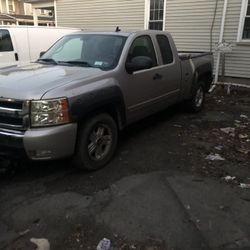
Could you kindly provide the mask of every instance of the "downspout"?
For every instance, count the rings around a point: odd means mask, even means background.
[[[218,5],[219,0],[214,0],[216,1],[215,4],[213,18],[211,27],[210,32],[210,52],[212,52],[213,48],[213,31],[215,23],[217,13]]]
[[[221,25],[219,41],[219,44],[223,42],[224,32],[225,27],[225,23],[227,11],[228,4],[228,0],[224,0],[224,5],[222,18]],[[215,85],[218,81],[219,75],[220,62],[221,58],[221,53],[219,50],[218,52],[216,66],[215,77],[215,81],[214,79]]]
[[[56,28],[58,25],[57,12],[57,4],[56,0],[54,0],[54,14],[55,24]]]

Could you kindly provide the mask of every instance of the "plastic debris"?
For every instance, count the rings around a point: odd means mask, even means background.
[[[250,184],[240,183],[240,187],[244,189],[250,189]]]
[[[247,127],[246,125],[236,124],[234,125],[238,128],[242,128],[243,129]]]
[[[105,238],[103,238],[99,243],[97,246],[97,250],[110,250],[111,246],[111,241],[109,239]]]
[[[204,159],[208,160],[213,161],[224,161],[225,159],[218,154],[210,154]]]
[[[229,136],[233,136],[234,138],[235,134],[235,128],[229,127],[225,128],[221,128],[220,130],[225,133],[231,135]]]
[[[223,148],[223,146],[216,146],[215,149],[219,151],[221,151]]]
[[[246,134],[239,134],[239,139],[244,139],[248,138],[248,135]]]
[[[50,250],[50,244],[48,240],[46,239],[41,239],[31,238],[30,241],[36,245],[37,245],[37,246],[36,250]]]
[[[224,181],[228,182],[236,180],[236,177],[235,176],[231,177],[233,176],[226,176],[221,179],[226,180]]]
[[[237,148],[237,151],[243,154],[247,154],[245,155],[249,154],[250,150],[248,149],[241,148]]]
[[[30,229],[26,229],[26,230],[18,233],[20,234],[18,235],[23,236],[30,232]]]
[[[242,114],[241,116],[240,114],[240,118],[247,119],[248,119],[248,116]]]

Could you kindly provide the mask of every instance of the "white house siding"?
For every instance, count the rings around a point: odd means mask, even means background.
[[[116,26],[120,26],[123,30],[139,30],[144,28],[145,14],[145,0],[56,0],[57,8],[57,17],[59,26],[69,26],[82,28],[85,30],[102,30],[113,31]],[[210,32],[213,19],[216,0],[166,0],[166,21],[165,25],[167,31],[171,32],[175,40],[178,50],[210,51]],[[246,45],[236,44],[241,10],[241,0],[229,0],[225,29],[225,40],[236,45],[231,54],[227,54],[226,59],[226,76],[240,77],[245,78],[250,78],[250,45]],[[223,8],[224,0],[218,0],[218,5],[213,32],[212,48],[214,49],[216,42],[218,42]]]
[[[82,28],[88,31],[115,31],[116,26],[120,26],[124,30],[136,30],[144,28],[144,12],[145,0],[78,0],[56,0],[57,8],[57,17],[59,26],[69,26]]]
[[[177,45],[178,50],[191,50],[198,51],[196,50],[210,51],[210,32],[214,14],[215,4],[215,0],[167,0],[166,21],[166,30],[172,33],[173,36]],[[226,67],[225,74],[226,76],[250,78],[250,45],[244,45],[236,44],[239,24],[241,9],[241,0],[229,0],[226,21],[224,39],[228,42],[235,44],[235,46],[232,53],[226,55]],[[213,39],[212,43],[213,51],[216,43],[219,39],[219,35],[223,8],[224,0],[218,0],[218,6],[213,33]]]

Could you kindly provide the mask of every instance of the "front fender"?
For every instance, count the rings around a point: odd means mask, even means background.
[[[76,97],[70,99],[70,112],[72,121],[75,122],[83,121],[85,117],[90,115],[100,110],[105,110],[105,108],[111,108],[116,111],[119,116],[118,119],[121,119],[122,124],[125,125],[126,121],[126,115],[124,99],[121,90],[118,85],[106,85],[107,86],[101,88],[97,88],[90,91],[81,94]]]

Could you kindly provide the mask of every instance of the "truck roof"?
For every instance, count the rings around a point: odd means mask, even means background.
[[[94,31],[96,32],[88,31],[80,31],[68,35],[85,34],[92,34],[109,35],[118,35],[127,37],[133,34],[143,35],[146,34],[169,34],[168,32],[156,30],[140,30],[138,31],[134,31],[126,32],[122,31],[116,32],[112,32],[108,31],[104,32],[100,32]]]

